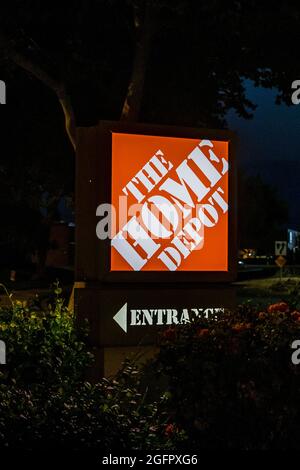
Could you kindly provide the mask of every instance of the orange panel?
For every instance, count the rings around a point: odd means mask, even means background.
[[[116,211],[116,226],[112,236],[119,233],[118,237],[112,240],[111,255],[111,271],[167,271],[171,270],[182,271],[228,271],[228,265],[228,141],[211,141],[200,139],[166,137],[118,133],[112,133],[112,203]],[[135,225],[145,232],[143,241],[137,239],[138,235],[129,234],[125,226],[135,215]],[[119,237],[126,240],[119,243]],[[134,253],[135,261],[130,258]]]

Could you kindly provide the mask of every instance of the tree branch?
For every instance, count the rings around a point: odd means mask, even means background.
[[[56,94],[63,111],[65,119],[65,126],[66,132],[75,151],[76,149],[76,125],[74,111],[71,103],[70,98],[66,92],[64,84],[61,82],[57,81],[51,77],[37,64],[32,62],[29,58],[15,50],[8,39],[4,37],[2,33],[0,35],[0,42],[1,48],[3,48],[8,58],[21,68],[29,73],[49,88]]]
[[[128,121],[137,121],[140,113],[141,104],[143,95],[145,78],[147,65],[153,33],[154,25],[153,12],[149,0],[145,0],[144,5],[144,11],[142,15],[137,7],[134,7],[134,22],[137,33],[137,40],[131,76],[123,106],[120,119]]]
[[[76,122],[74,113],[70,98],[66,93],[61,93],[57,95],[65,117],[65,127],[67,134],[74,149],[76,152]]]

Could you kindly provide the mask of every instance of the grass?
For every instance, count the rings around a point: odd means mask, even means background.
[[[300,290],[300,276],[284,276],[281,281],[278,273],[271,277],[243,280],[235,283],[237,300],[237,304],[250,303],[262,307],[280,300],[287,301],[295,289]],[[14,293],[14,297],[20,300],[27,300],[33,297],[37,294],[41,297],[46,299],[50,291],[49,287],[51,283],[49,280],[39,284],[33,285],[30,282],[26,283],[19,282],[13,283],[7,282],[7,276],[3,276],[6,282],[3,282],[0,275],[0,283],[5,284],[9,291]],[[72,289],[72,283],[69,278],[67,284],[62,278],[62,285],[65,285],[64,291],[64,295],[67,301]],[[0,306],[5,306],[8,301],[4,291],[0,291]]]
[[[287,301],[296,289],[300,290],[300,279],[299,275],[294,277],[275,277],[258,279],[254,279],[237,282],[234,284],[237,288],[237,296],[239,304],[247,302],[255,305],[262,306],[279,301]]]

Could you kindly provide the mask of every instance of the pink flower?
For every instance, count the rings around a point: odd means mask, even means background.
[[[232,330],[235,332],[239,332],[251,329],[251,323],[238,323],[234,325],[233,324]]]
[[[170,327],[162,333],[162,338],[169,341],[172,341],[176,339],[177,333],[175,329]]]
[[[261,312],[258,314],[258,318],[261,320],[263,320],[267,318],[267,314],[265,312]]]
[[[196,336],[199,337],[204,337],[209,335],[209,329],[205,328],[199,328],[196,333]]]
[[[272,313],[277,312],[287,313],[289,311],[289,307],[287,303],[283,302],[277,302],[279,303],[272,304],[268,306],[268,313]]]
[[[291,317],[296,321],[300,321],[300,312],[296,310],[291,313]]]
[[[165,435],[168,437],[170,437],[174,434],[176,430],[176,426],[175,425],[170,423],[171,424],[166,425],[165,431]]]

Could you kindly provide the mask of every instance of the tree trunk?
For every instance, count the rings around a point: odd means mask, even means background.
[[[75,117],[70,98],[66,92],[64,84],[55,80],[51,77],[38,65],[32,62],[29,58],[15,50],[10,41],[2,34],[0,34],[0,44],[6,52],[8,57],[17,65],[43,83],[55,93],[58,99],[63,111],[65,119],[65,128],[70,141],[75,151],[76,149],[76,130]]]
[[[135,9],[135,25],[137,33],[137,40],[131,76],[121,115],[120,120],[133,121],[137,121],[139,117],[144,88],[146,71],[154,25],[153,10],[150,5],[149,0],[145,0],[143,15]]]

